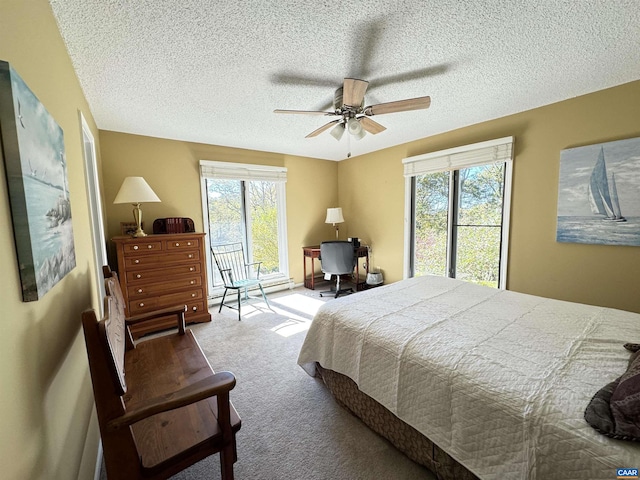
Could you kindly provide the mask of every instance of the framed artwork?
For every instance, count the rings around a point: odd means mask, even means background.
[[[558,242],[616,245],[640,246],[640,138],[629,139],[569,149],[561,151],[558,197],[557,230],[556,238]]]
[[[76,264],[63,131],[14,69],[6,62],[0,60],[0,133],[2,140],[2,151],[8,188],[17,258],[21,281],[23,301],[34,301],[41,298],[68,273],[74,268]]]

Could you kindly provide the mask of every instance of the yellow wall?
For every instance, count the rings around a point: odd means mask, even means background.
[[[506,136],[515,136],[514,174],[508,271],[508,289],[543,296],[640,312],[640,296],[637,285],[640,274],[640,247],[556,243],[557,190],[559,174],[560,151],[564,149],[640,136],[639,108],[640,104],[640,80],[628,84],[413,142],[367,155],[352,158],[339,163],[338,173],[340,205],[344,208],[350,236],[359,236],[373,245],[373,265],[381,267],[385,274],[385,281],[396,281],[402,278],[403,244],[404,186],[402,158]]]
[[[78,110],[82,111],[96,138],[98,133],[48,4],[47,0],[3,0],[0,4],[0,59],[9,62],[63,129],[66,153],[77,266],[39,301],[24,303],[22,299],[4,165],[0,161],[0,224],[0,270],[2,277],[0,300],[2,307],[0,343],[0,453],[1,477],[9,479],[59,479],[92,478],[97,454],[98,434],[92,413],[93,399],[81,326],[81,311],[97,303],[92,250]]]
[[[39,301],[22,303],[6,182],[0,182],[3,193],[0,199],[0,255],[2,320],[0,378],[0,460],[3,478],[30,479],[89,479],[93,477],[98,437],[93,412],[92,394],[80,324],[81,311],[97,304],[92,254],[78,110],[82,111],[93,131],[103,160],[104,203],[108,214],[107,236],[118,234],[119,222],[131,220],[130,207],[111,204],[125,175],[144,175],[164,202],[143,206],[148,228],[155,217],[191,216],[202,230],[197,160],[203,159],[276,165],[288,167],[287,206],[290,271],[297,283],[303,281],[300,247],[333,237],[333,227],[323,224],[327,206],[343,206],[346,222],[341,228],[341,237],[358,236],[374,247],[373,265],[383,268],[388,282],[402,278],[404,188],[401,158],[509,135],[516,137],[509,275],[509,289],[551,297],[615,307],[640,312],[637,278],[640,271],[638,248],[555,243],[555,229],[559,157],[561,149],[640,136],[637,110],[640,103],[640,81],[337,163],[306,158],[104,132],[97,131],[46,0],[4,0],[0,5],[0,59],[9,61],[64,130],[76,252],[77,267]],[[4,165],[0,163],[0,176],[5,177]]]
[[[337,171],[338,167],[336,162],[247,150],[170,140],[100,130],[105,206],[107,213],[107,238],[120,234],[120,222],[132,222],[133,218],[130,205],[114,205],[113,201],[125,176],[143,176],[162,201],[142,205],[146,233],[151,233],[153,221],[157,218],[176,216],[193,218],[198,232],[203,232],[202,207],[199,171],[199,160],[260,164],[287,168],[286,200],[290,274],[298,283],[302,282],[302,246],[319,243],[333,235],[332,227],[323,223],[327,207],[336,205],[338,200]],[[111,264],[116,267],[111,247]]]

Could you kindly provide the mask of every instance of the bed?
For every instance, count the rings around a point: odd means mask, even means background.
[[[326,384],[337,391],[337,399],[361,417],[371,417],[370,408],[380,408],[424,440],[421,449],[428,450],[424,464],[442,478],[521,479],[615,479],[616,469],[640,467],[640,443],[612,439],[597,432],[583,420],[585,408],[598,390],[626,371],[630,354],[621,346],[627,342],[640,340],[640,314],[561,301],[486,287],[437,276],[424,275],[324,303],[314,318],[300,352],[298,362],[311,376],[321,371]],[[354,393],[361,397],[353,402],[348,399]],[[370,427],[381,421],[369,418]],[[383,435],[387,427],[377,427]]]

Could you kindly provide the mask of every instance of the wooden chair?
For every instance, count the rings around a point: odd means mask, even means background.
[[[211,251],[225,288],[222,300],[220,304],[219,313],[223,306],[238,310],[238,320],[241,320],[241,295],[240,291],[243,290],[245,300],[248,300],[248,288],[259,287],[263,298],[269,309],[270,307],[260,279],[260,274],[261,262],[246,263],[244,249],[241,242],[228,244],[212,246]],[[224,303],[228,290],[235,290],[237,293],[237,307]]]
[[[82,320],[108,479],[165,479],[214,453],[220,453],[222,480],[233,480],[233,463],[237,460],[235,436],[241,425],[240,419],[229,399],[229,391],[235,387],[235,377],[229,372],[214,373],[192,333],[184,328],[184,305],[173,310],[179,332],[154,337],[134,345],[127,331],[129,324],[157,315],[167,316],[169,309],[125,319],[123,299],[116,273],[106,278],[105,318],[98,321],[94,310],[84,311]]]

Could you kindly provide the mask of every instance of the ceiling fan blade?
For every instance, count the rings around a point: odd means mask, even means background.
[[[335,112],[317,111],[295,110],[277,109],[273,111],[275,112],[274,113],[282,114],[280,113],[289,114],[310,114],[315,115],[332,116],[336,115]]]
[[[402,73],[394,74],[377,78],[371,81],[371,84],[369,90],[391,84],[399,83],[440,75],[446,73],[451,68],[451,64],[444,63],[442,64],[424,68]]]
[[[362,126],[368,133],[375,134],[379,133],[385,130],[387,128],[380,124],[365,116],[358,118],[358,119]]]
[[[343,88],[343,104],[353,107],[359,107],[363,104],[364,96],[369,82],[363,80],[350,78],[345,78]]]
[[[281,73],[271,74],[270,79],[271,83],[285,85],[297,85],[319,87],[331,87],[335,88],[336,83],[337,83],[335,78],[312,77],[287,71]]]
[[[305,138],[309,138],[314,137],[325,131],[334,125],[340,122],[341,120],[340,118],[339,120],[335,120],[328,123],[315,130],[306,136]]]
[[[366,107],[364,110],[365,115],[369,116],[376,115],[413,110],[425,109],[429,108],[431,101],[429,96],[415,98],[391,102],[383,103]]]
[[[374,73],[373,68],[376,54],[378,54],[380,49],[380,45],[383,41],[386,21],[383,17],[379,17],[365,22],[355,27],[359,34],[353,36],[351,48],[351,60],[349,63],[352,67],[347,74],[362,78],[370,78]]]

